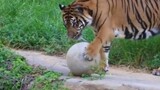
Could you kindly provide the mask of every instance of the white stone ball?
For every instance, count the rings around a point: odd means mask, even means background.
[[[83,74],[91,74],[92,72],[92,67],[97,67],[99,64],[100,58],[100,54],[97,55],[97,57],[96,55],[92,61],[86,60],[84,58],[84,54],[88,45],[90,44],[86,42],[79,42],[81,43],[74,44],[68,51],[66,56],[67,62],[67,64],[70,70],[73,75],[77,75],[79,76]]]

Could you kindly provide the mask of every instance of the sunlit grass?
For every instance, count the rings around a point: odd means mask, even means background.
[[[151,69],[160,67],[160,36],[156,36],[158,37],[154,37],[147,40],[116,40],[113,42],[110,55],[110,62],[111,64],[122,65],[126,65],[131,67],[142,68],[142,67],[147,69]]]
[[[22,57],[18,55],[14,54],[14,52],[11,52],[11,50],[5,47],[0,43],[0,90],[60,90],[58,89],[62,90],[63,87],[63,90],[67,90],[63,85],[63,81],[59,80],[59,78],[61,75],[62,74],[58,73],[52,71],[48,71],[39,67],[35,68],[27,64],[26,60]],[[31,81],[34,84],[32,85],[31,86]]]
[[[70,45],[71,41],[69,41],[65,33],[66,32],[62,23],[61,17],[61,13],[59,9],[59,5],[57,1],[56,3],[55,0],[22,0],[1,0],[0,3],[4,3],[0,6],[0,14],[1,12],[0,19],[0,27],[1,25],[0,31],[1,35],[0,40],[6,45],[16,48],[28,49],[45,50],[47,51],[50,50],[49,52],[53,53],[60,52],[64,52]],[[61,3],[64,3],[65,0],[61,0]]]

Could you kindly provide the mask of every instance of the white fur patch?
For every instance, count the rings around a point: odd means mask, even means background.
[[[151,32],[147,31],[145,32],[146,34],[146,39],[147,39],[152,36]]]
[[[120,38],[125,38],[124,31],[123,31],[120,29],[115,29],[114,31],[115,37]]]

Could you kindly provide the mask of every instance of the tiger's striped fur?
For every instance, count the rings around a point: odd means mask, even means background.
[[[106,65],[108,65],[108,56],[110,49],[111,41],[116,37],[124,38],[129,39],[146,39],[150,37],[155,35],[160,34],[160,0],[76,0],[71,4],[67,6],[67,7],[63,5],[60,5],[61,11],[62,9],[63,15],[64,24],[66,27],[68,32],[68,36],[72,38],[77,39],[81,37],[81,33],[84,28],[89,25],[93,27],[94,27],[94,31],[96,35],[96,36],[93,41],[88,47],[86,51],[85,58],[89,60],[92,60],[97,53],[101,52],[101,56],[105,58],[106,62]],[[106,54],[102,53],[103,50]],[[106,55],[106,57],[103,56]]]

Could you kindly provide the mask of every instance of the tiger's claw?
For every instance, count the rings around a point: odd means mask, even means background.
[[[86,54],[87,53],[83,53],[83,56],[84,60],[89,61],[93,61],[94,59]]]
[[[154,69],[152,72],[153,75],[160,76],[160,68],[158,69]]]
[[[104,70],[105,72],[109,72],[109,67],[107,65]]]

